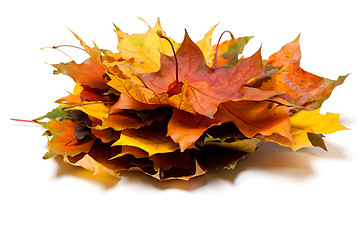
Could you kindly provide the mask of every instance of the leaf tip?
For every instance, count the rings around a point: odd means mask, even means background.
[[[143,18],[139,17],[137,17],[137,19],[145,23],[149,28],[150,30],[151,28],[151,27]]]
[[[154,27],[156,29],[160,29],[161,27],[160,17],[158,17],[156,23]]]
[[[189,37],[189,36],[188,32],[186,28],[184,28],[185,36],[186,38],[186,36]]]
[[[121,31],[121,29],[114,23],[112,23],[115,29],[115,31]]]
[[[291,42],[295,43],[299,43],[301,35],[301,31],[296,38]]]
[[[184,32],[184,37],[183,42],[193,42],[194,43],[191,39],[189,34],[188,33],[187,29],[184,29],[185,33]]]
[[[65,27],[71,32],[73,33],[71,34],[77,35],[73,32],[75,31],[72,31],[69,27]]]
[[[259,48],[251,57],[251,58],[255,58],[262,62],[262,42]]]

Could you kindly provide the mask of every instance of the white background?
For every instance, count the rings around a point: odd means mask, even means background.
[[[363,57],[362,38],[362,8],[359,1],[201,1],[62,1],[0,1],[1,45],[1,106],[0,239],[35,239],[39,240],[74,239],[316,239],[363,239],[363,166],[361,137],[362,133],[362,61]],[[140,174],[129,174],[120,179],[104,176],[94,176],[86,171],[55,160],[41,160],[46,150],[46,139],[42,134],[44,130],[40,127],[28,124],[10,122],[10,118],[32,119],[44,114],[56,106],[53,102],[71,91],[74,84],[69,77],[52,75],[53,68],[45,63],[56,63],[70,60],[56,50],[40,50],[41,47],[63,44],[79,45],[67,27],[74,31],[90,44],[94,40],[99,47],[115,50],[117,41],[112,22],[128,33],[146,32],[147,26],[135,17],[142,17],[152,26],[160,16],[162,25],[168,35],[181,43],[185,27],[194,41],[198,40],[216,23],[220,23],[214,34],[215,43],[223,30],[231,30],[236,37],[249,35],[256,36],[245,49],[246,57],[255,52],[261,44],[264,59],[301,33],[302,67],[307,71],[333,79],[351,72],[344,84],[336,89],[330,99],[324,104],[323,111],[342,113],[342,120],[351,130],[328,135],[326,141],[329,153],[318,149],[310,149],[293,152],[271,145],[266,145],[239,163],[235,171],[214,172],[187,182],[177,181],[161,182]],[[86,57],[82,51],[63,48],[80,63]]]

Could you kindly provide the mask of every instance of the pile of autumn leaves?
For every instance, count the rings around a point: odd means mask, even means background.
[[[158,20],[155,26],[145,33],[128,35],[116,27],[118,39],[118,52],[114,53],[110,51],[88,46],[75,34],[84,49],[91,56],[80,64],[73,62],[54,64],[55,72],[69,75],[76,83],[73,93],[58,100],[59,107],[34,121],[45,126],[48,139],[48,152],[43,158],[62,156],[66,162],[76,166],[81,166],[96,173],[101,172],[118,176],[124,171],[141,171],[160,180],[175,179],[188,179],[205,173],[210,169],[231,169],[248,153],[254,152],[262,141],[271,141],[296,150],[303,147],[317,146],[325,148],[322,136],[346,128],[338,122],[339,114],[328,113],[324,115],[319,113],[320,106],[330,95],[332,90],[344,81],[345,76],[334,81],[314,75],[300,68],[300,59],[299,38],[287,44],[266,60],[261,59],[261,48],[253,56],[237,58],[251,37],[233,38],[218,45],[211,45],[211,37],[215,27],[208,31],[202,40],[194,43],[186,31],[183,43],[178,43],[167,37]],[[49,118],[48,122],[41,121]]]

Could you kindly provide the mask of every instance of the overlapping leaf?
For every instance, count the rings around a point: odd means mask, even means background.
[[[88,152],[90,150],[93,143],[94,139],[86,139],[80,140],[76,139],[75,129],[76,131],[76,125],[73,121],[69,120],[55,120],[51,119],[48,123],[43,125],[49,132],[51,139],[48,143],[48,153],[43,158],[50,158],[58,155],[67,156],[74,156],[79,154]]]
[[[348,129],[339,122],[339,114],[329,113],[324,115],[319,113],[320,109],[309,111],[300,111],[292,115],[290,119],[291,123],[291,134],[293,137],[295,144],[294,149],[298,149],[304,147],[309,147],[315,145],[311,139],[315,134],[315,140],[321,134],[330,134],[340,130],[346,130]],[[319,134],[317,137],[316,134]]]
[[[149,29],[146,33],[136,34],[132,34],[130,35],[121,31],[120,29],[116,29],[117,36],[119,41],[117,47],[123,59],[132,59],[135,61],[130,65],[144,69],[143,71],[147,72],[151,72],[159,70],[160,65],[160,53],[165,54],[169,56],[173,55],[172,50],[168,42],[158,37],[157,31],[160,31],[164,35],[166,35],[160,24],[160,20],[158,19],[154,27]],[[179,44],[173,41],[173,45],[176,49]]]
[[[72,77],[75,82],[92,88],[107,89],[110,87],[107,84],[108,81],[104,78],[105,73],[105,69],[101,66],[96,61],[91,58],[89,58],[79,65],[73,61],[68,63],[52,64],[58,70],[54,73],[62,73]]]
[[[229,100],[237,101],[243,98],[244,92],[240,88],[251,79],[260,75],[263,71],[263,66],[260,49],[253,56],[241,60],[233,66],[229,68],[222,68],[212,69],[207,66],[202,52],[198,46],[191,40],[187,32],[185,32],[185,37],[181,45],[176,54],[178,61],[178,73],[180,84],[187,84],[187,98],[194,108],[197,113],[212,118],[221,102]],[[161,54],[161,67],[159,71],[155,73],[149,73],[141,74],[140,77],[147,87],[155,92],[160,93],[168,92],[170,85],[177,81],[175,78],[175,62],[174,57],[169,57]]]

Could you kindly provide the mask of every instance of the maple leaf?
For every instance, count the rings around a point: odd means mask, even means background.
[[[105,69],[98,63],[91,58],[89,58],[79,65],[73,61],[67,63],[53,64],[56,69],[55,74],[62,73],[69,76],[77,83],[88,86],[92,88],[104,89],[108,89],[109,87],[107,84],[108,80],[104,78],[105,73]]]
[[[281,50],[270,56],[266,64],[275,67],[279,67],[279,71],[271,76],[271,79],[262,83],[260,89],[265,90],[273,90],[282,92],[286,92],[281,97],[289,101],[291,101],[308,109],[316,109],[320,107],[324,101],[328,98],[335,87],[343,83],[347,76],[342,76],[336,81],[321,77],[315,75],[303,70],[300,66],[301,53],[299,43],[299,36],[295,40],[282,47]]]
[[[292,149],[296,150],[303,147],[309,147],[315,145],[310,141],[313,139],[319,139],[319,134],[330,134],[342,130],[346,130],[348,129],[339,122],[339,114],[329,113],[324,115],[319,113],[321,109],[317,109],[312,111],[300,111],[294,114],[290,117],[291,125],[291,132],[295,145]],[[322,144],[318,145],[322,147]]]
[[[183,85],[180,93],[170,96],[166,93],[159,94],[142,85],[139,84],[131,79],[127,78],[122,78],[114,75],[110,75],[111,80],[108,84],[113,88],[130,98],[133,103],[131,104],[137,104],[142,110],[142,106],[148,105],[151,106],[143,109],[151,109],[163,106],[171,106],[188,112],[195,113],[193,106],[187,99],[187,84]],[[130,103],[124,103],[129,105]],[[145,105],[140,105],[139,103],[143,104]],[[122,105],[120,104],[122,110]]]
[[[226,102],[221,104],[215,118],[224,122],[233,122],[238,129],[247,137],[251,138],[256,136],[257,134],[266,135],[278,134],[291,140],[289,112],[290,108],[276,103],[264,101],[240,101],[238,102]]]
[[[211,43],[212,35],[214,31],[218,24],[210,29],[201,40],[197,41],[196,44],[200,49],[203,53],[207,67],[213,68],[215,63],[215,67],[230,67],[238,62],[238,55],[242,53],[245,46],[252,37],[242,37],[235,39],[231,33],[232,39],[225,41],[221,44],[212,46]],[[218,45],[218,51],[216,50]],[[221,36],[222,38],[223,32]],[[217,56],[216,54],[217,51]]]
[[[48,142],[48,153],[43,158],[51,158],[57,155],[68,156],[74,156],[80,153],[88,152],[92,146],[94,139],[77,140],[75,134],[76,124],[72,121],[67,119],[65,120],[59,121],[51,119],[48,123],[41,123],[49,132],[52,138]]]
[[[291,130],[290,128],[291,137],[290,139],[283,136],[277,134],[273,134],[268,136],[257,136],[264,139],[267,141],[271,141],[280,144],[280,145],[289,147],[296,151],[297,150],[304,147],[309,147],[316,146],[326,150],[326,147],[322,138],[324,134],[328,134],[333,133],[337,131],[344,130],[348,129],[339,122],[339,114],[332,113],[328,113],[324,115],[319,113],[320,109],[317,109],[308,111],[306,110],[301,110],[294,114],[290,115],[290,120]]]
[[[217,45],[213,46],[214,51],[217,51],[217,58],[215,61],[215,67],[219,68],[222,67],[230,67],[234,65],[239,61],[238,59],[238,55],[242,53],[246,44],[250,41],[249,40],[253,38],[254,37],[247,36],[249,37],[242,37],[235,39],[234,37],[230,40],[228,40],[222,43],[218,46],[218,52],[217,49]],[[207,65],[211,68],[213,66]]]
[[[186,149],[190,147],[206,130],[215,125],[218,125],[222,123],[222,121],[215,120],[199,114],[194,115],[190,113],[178,110],[179,109],[174,109],[172,116],[168,124],[168,129],[167,136],[170,136],[174,142],[178,143],[182,152]]]
[[[154,154],[161,153],[165,153],[172,152],[180,148],[170,137],[166,137],[166,132],[165,125],[158,121],[157,123],[137,129],[126,129],[121,132],[120,139],[115,142],[113,146],[124,145],[138,147],[149,153],[150,156]]]
[[[242,122],[246,124],[247,127],[241,127],[245,133],[245,128],[249,129],[248,124],[254,124],[252,120],[249,121],[245,119],[244,121],[236,115],[231,114],[227,114],[221,113],[221,111],[226,111],[225,107],[220,106],[220,113],[217,112],[217,116],[212,119],[203,115],[197,114],[192,114],[188,112],[177,110],[179,109],[174,109],[173,113],[168,125],[168,131],[167,136],[169,136],[176,142],[180,145],[182,152],[189,147],[208,129],[213,126],[219,125],[223,122],[233,122],[238,123]],[[278,95],[279,93],[272,91],[262,91],[258,89],[247,87],[241,87],[245,94],[241,99],[245,101],[250,100],[260,101],[269,99],[274,96]],[[245,111],[245,115],[255,114],[249,110]],[[271,113],[267,112],[265,117],[271,116]],[[244,107],[235,111],[238,112],[244,110]],[[222,103],[222,106],[226,105],[226,106],[230,105]],[[236,125],[241,126],[241,123]],[[286,126],[280,126],[285,128]],[[254,134],[248,134],[252,136]]]
[[[87,102],[82,104],[74,106],[70,109],[77,110],[78,110],[82,111],[90,116],[97,118],[103,120],[101,119],[107,118],[107,117],[109,114],[109,108],[103,103],[96,103],[92,102],[88,103]]]
[[[196,42],[196,45],[199,47],[203,54],[206,62],[207,66],[212,67],[214,62],[215,56],[215,50],[211,44],[212,38],[213,33],[218,24],[216,24],[208,31],[202,39]]]
[[[237,101],[243,97],[243,93],[240,88],[252,78],[259,76],[263,71],[263,66],[260,49],[250,58],[242,59],[232,67],[228,68],[222,68],[212,69],[207,66],[202,52],[199,48],[190,38],[185,30],[185,37],[180,47],[176,53],[176,57],[178,60],[178,74],[180,82],[188,84],[187,93],[187,98],[193,106],[195,111],[202,115],[212,118],[221,102],[228,100],[232,100]],[[175,82],[175,62],[174,57],[170,57],[165,55],[160,55],[161,67],[159,71],[154,73],[148,73],[140,74],[140,77],[147,87],[157,93],[164,93],[169,90],[169,86]]]
[[[160,19],[158,19],[154,27],[149,29],[146,33],[136,34],[129,35],[129,34],[123,32],[119,29],[115,30],[117,34],[119,43],[118,41],[117,49],[119,50],[120,54],[123,59],[134,59],[133,64],[140,68],[144,69],[143,71],[147,72],[151,72],[159,70],[160,65],[160,54],[173,55],[172,49],[170,47],[169,43],[166,42],[158,37],[157,32],[161,32],[165,37],[166,35],[160,24]],[[173,41],[174,48],[178,48],[178,44]]]
[[[38,122],[46,118],[50,119],[54,119],[60,121],[58,120],[62,120],[66,118],[66,114],[65,113],[61,107],[57,107],[43,116],[39,117],[33,120],[37,122]]]

